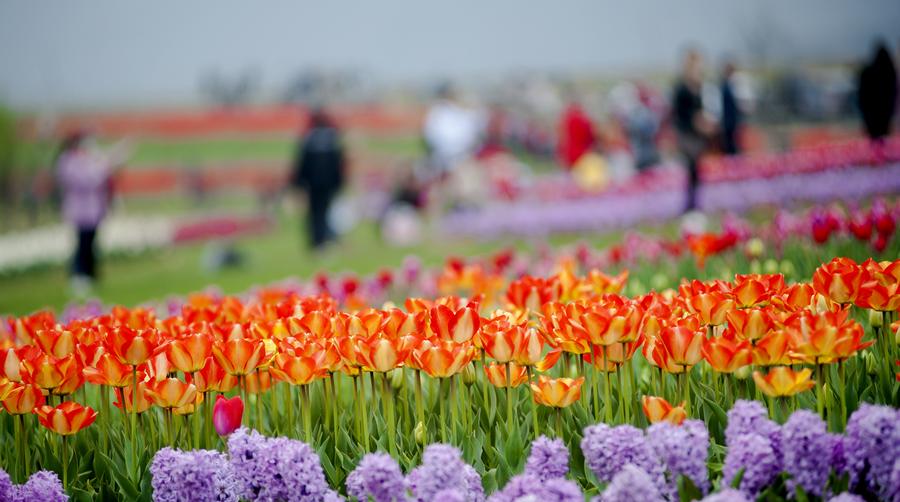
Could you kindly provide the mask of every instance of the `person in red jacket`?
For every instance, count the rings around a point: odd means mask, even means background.
[[[596,141],[593,124],[590,118],[578,102],[571,100],[560,119],[558,142],[558,154],[560,162],[566,169],[571,169],[581,156],[593,149]]]

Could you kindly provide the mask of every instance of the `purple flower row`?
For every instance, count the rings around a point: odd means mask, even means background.
[[[33,473],[25,483],[17,486],[11,480],[7,472],[0,468],[0,502],[64,502],[68,500],[68,496],[64,492],[63,487],[57,474],[51,471],[40,471]]]
[[[643,431],[630,425],[610,426],[603,423],[587,427],[580,445],[587,465],[605,489],[593,502],[641,500],[648,502],[678,500],[678,478],[685,477],[712,502],[751,501],[783,476],[790,494],[800,489],[823,500],[835,495],[829,492],[829,476],[847,476],[851,492],[829,499],[843,501],[863,500],[860,496],[900,502],[900,409],[864,404],[851,416],[844,435],[829,433],[821,417],[806,410],[795,411],[783,426],[769,419],[765,408],[757,401],[738,401],[728,413],[725,456],[719,491],[713,494],[708,465],[710,438],[704,423],[698,420],[687,420],[681,425],[658,423]],[[318,456],[307,444],[284,438],[269,438],[241,428],[228,439],[228,454],[210,451],[181,452],[167,448],[157,453],[151,466],[155,501],[165,502],[183,500],[212,501],[330,501],[344,500],[328,487]],[[478,472],[464,461],[458,448],[436,443],[425,448],[421,464],[404,475],[398,463],[386,453],[367,454],[345,481],[346,492],[353,500],[381,502],[410,501],[511,502],[525,500],[548,502],[581,502],[585,498],[578,484],[569,479],[569,452],[562,440],[542,437],[534,441],[523,473],[513,477],[504,487],[486,498]]]
[[[608,231],[632,227],[640,223],[667,221],[680,215],[685,205],[684,192],[682,188],[665,186],[659,189],[627,193],[608,193],[596,197],[553,201],[549,203],[531,200],[512,203],[491,203],[481,208],[453,213],[444,218],[442,225],[447,233],[472,235],[487,238],[494,238],[499,235],[544,235],[557,232]],[[836,200],[854,201],[878,194],[894,194],[900,191],[900,162],[875,167],[855,166],[821,172],[792,174],[771,178],[759,178],[722,182],[700,186],[698,193],[700,208],[709,211],[745,211],[755,206],[770,204],[785,206],[800,201],[825,202]]]

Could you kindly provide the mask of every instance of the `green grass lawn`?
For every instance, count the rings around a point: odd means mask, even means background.
[[[136,256],[111,257],[102,264],[102,279],[94,293],[104,302],[131,305],[199,290],[211,285],[219,286],[227,293],[241,292],[253,286],[269,283],[292,276],[307,278],[319,271],[370,273],[382,267],[398,267],[406,255],[414,254],[430,265],[440,264],[450,255],[472,256],[484,254],[510,245],[527,249],[531,244],[521,240],[481,242],[462,239],[429,240],[414,248],[396,248],[383,245],[377,237],[372,224],[360,225],[338,245],[320,254],[313,254],[304,246],[305,236],[300,234],[300,223],[295,219],[283,218],[276,230],[268,234],[243,238],[234,243],[245,259],[243,266],[216,272],[207,271],[203,265],[203,257],[209,246],[202,244],[181,246],[149,252]],[[59,309],[72,299],[69,293],[66,269],[61,265],[0,276],[0,313],[19,315],[43,308]],[[563,235],[552,238],[551,243],[559,244],[578,240],[579,236]],[[600,244],[611,242],[617,235],[595,236],[591,241]]]

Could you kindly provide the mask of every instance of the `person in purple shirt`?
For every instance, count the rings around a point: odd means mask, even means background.
[[[67,136],[63,141],[55,163],[57,177],[62,195],[62,219],[76,229],[76,245],[71,268],[72,287],[76,294],[82,294],[89,289],[98,276],[97,254],[95,244],[98,229],[107,213],[112,198],[112,178],[115,171],[123,163],[126,156],[127,146],[121,143],[104,155],[89,146],[90,137],[86,131],[78,131]]]

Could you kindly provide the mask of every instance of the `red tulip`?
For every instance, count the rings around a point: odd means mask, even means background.
[[[236,396],[229,399],[219,395],[214,406],[213,417],[213,424],[218,435],[222,436],[226,436],[230,434],[240,427],[244,408],[244,404],[240,396]]]

